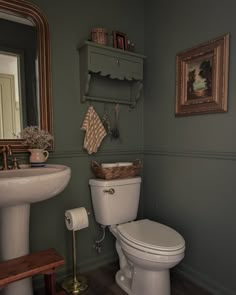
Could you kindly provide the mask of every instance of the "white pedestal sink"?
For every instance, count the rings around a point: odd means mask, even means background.
[[[39,168],[28,168],[17,170],[0,171],[0,260],[6,260],[18,257],[29,253],[29,227],[30,203],[33,203],[45,200],[53,197],[60,193],[67,185],[71,176],[71,171],[69,167],[62,165],[46,165],[45,167]],[[27,279],[11,284],[0,291],[0,295],[11,295],[15,294],[24,295],[33,295],[31,279]]]

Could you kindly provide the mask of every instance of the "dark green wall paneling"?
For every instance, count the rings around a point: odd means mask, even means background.
[[[235,134],[236,128],[236,89],[234,81],[236,77],[236,29],[234,19],[234,12],[236,5],[235,1],[194,1],[190,0],[174,1],[150,1],[145,6],[145,53],[148,57],[146,65],[145,82],[145,107],[144,124],[145,128],[144,211],[146,216],[170,225],[180,231],[186,240],[187,249],[185,258],[181,264],[179,269],[197,282],[212,290],[214,294],[226,295],[235,294],[236,288],[234,275],[235,260],[234,250],[236,246],[236,240],[233,233],[236,221],[235,208],[236,203],[235,198],[236,189],[235,180],[236,164],[235,160],[236,140]],[[224,114],[203,115],[175,118],[174,114],[175,106],[175,58],[177,53],[222,35],[230,32],[230,54],[228,112]]]
[[[93,27],[101,26],[109,29],[122,31],[127,33],[130,39],[134,40],[138,52],[143,53],[144,36],[143,5],[142,1],[131,0],[126,2],[105,0],[99,1],[78,1],[74,0],[66,1],[31,0],[45,13],[48,19],[51,37],[53,111],[55,139],[55,152],[50,155],[49,162],[68,165],[72,170],[72,177],[70,183],[63,193],[53,199],[40,203],[32,205],[31,214],[31,250],[34,251],[54,246],[66,259],[66,265],[62,271],[62,275],[71,272],[72,261],[71,242],[71,233],[67,231],[64,221],[64,214],[65,210],[77,207],[84,206],[91,212],[89,228],[76,233],[78,244],[78,261],[79,271],[94,267],[116,258],[113,238],[107,229],[107,237],[103,245],[103,251],[101,255],[97,254],[93,247],[94,239],[102,237],[99,228],[95,221],[91,203],[90,191],[88,184],[89,178],[93,177],[90,167],[91,160],[96,160],[100,162],[129,161],[143,156],[143,100],[140,101],[135,109],[130,109],[126,106],[121,106],[120,123],[121,141],[111,141],[108,137],[103,141],[98,153],[90,156],[82,149],[84,134],[80,129],[89,104],[80,104],[79,65],[79,59],[77,47],[90,37],[90,32]],[[104,104],[94,103],[95,108],[99,115],[103,114]],[[113,105],[109,105],[113,118],[114,116],[112,109]],[[140,205],[140,215],[143,209]]]
[[[78,1],[74,0],[66,1],[57,1],[35,0],[31,2],[35,2],[47,16],[49,24],[51,37],[52,64],[53,106],[55,134],[55,145],[56,151],[82,150],[83,133],[80,129],[85,114],[89,104],[80,104],[79,65],[79,57],[77,48],[86,40],[90,37],[90,32],[93,27],[101,26],[106,27],[110,30],[119,30],[127,33],[130,39],[134,40],[137,50],[142,53],[143,51],[143,9],[141,0],[137,1],[132,0],[125,3],[118,1],[112,1],[105,0],[97,2],[92,0],[86,1]],[[142,147],[143,143],[142,126],[143,102],[141,101],[137,109],[130,110],[127,107],[121,106],[120,121],[123,143],[114,143],[107,140],[103,143],[102,148],[107,150],[114,149],[134,149]],[[96,111],[102,116],[105,105],[94,103]]]
[[[222,151],[234,151],[236,148],[235,132],[234,121],[236,105],[235,97],[236,87],[233,81],[236,74],[236,70],[233,66],[235,62],[236,55],[234,54],[236,46],[234,23],[232,21],[234,17],[232,11],[236,4],[232,1],[228,1],[224,2],[218,1],[213,5],[211,0],[198,2],[197,7],[195,7],[195,1],[180,1],[182,2],[166,1],[149,1],[150,4],[146,6],[146,20],[145,43],[145,54],[148,56],[146,64],[145,83],[145,123],[146,121],[145,144],[146,148],[151,149],[153,147],[173,149],[179,149]],[[215,114],[175,118],[174,114],[175,108],[175,57],[177,53],[227,33],[230,32],[230,50],[229,81],[229,109],[228,113],[222,114]],[[150,126],[155,126],[155,136],[150,136],[151,132],[147,130]]]
[[[206,284],[209,283],[205,277],[220,285],[215,287],[224,286],[230,290],[235,290],[234,269],[235,262],[234,255],[234,250],[236,246],[236,240],[233,234],[235,223],[235,209],[236,203],[235,194],[236,188],[234,177],[236,170],[235,161],[213,160],[201,159],[203,158],[160,156],[157,152],[156,156],[145,156],[145,175],[153,175],[145,178],[145,196],[144,209],[149,218],[162,222],[169,225],[179,231],[184,237],[186,241],[186,255],[182,266],[185,271],[187,267],[195,271]],[[223,293],[220,288],[221,294],[232,294],[230,293]],[[187,273],[189,276],[189,271],[187,268]]]
[[[236,174],[236,142],[235,138],[236,114],[236,87],[234,82],[236,78],[235,55],[236,50],[235,1],[194,1],[190,0],[172,1],[168,0],[128,1],[91,0],[85,1],[65,1],[31,0],[43,10],[49,20],[52,50],[52,69],[54,122],[56,151],[50,158],[51,163],[66,164],[72,168],[72,178],[70,184],[62,194],[50,200],[32,206],[31,217],[31,251],[54,246],[65,256],[67,263],[61,274],[71,272],[71,237],[64,224],[64,213],[66,209],[83,206],[91,211],[90,226],[77,234],[79,270],[93,267],[115,258],[114,241],[110,233],[104,244],[104,250],[100,256],[93,250],[93,241],[99,234],[99,228],[94,220],[88,181],[92,174],[90,168],[90,160],[105,161],[124,161],[136,158],[143,158],[143,143],[144,147],[145,174],[143,199],[140,203],[140,214],[176,228],[185,237],[187,246],[186,256],[179,269],[197,282],[213,290],[215,294],[225,295],[236,294],[234,275],[236,241],[234,237],[234,226],[236,219],[234,212],[236,188],[234,178]],[[92,27],[103,26],[108,28],[126,32],[135,43],[137,52],[144,53],[147,57],[145,64],[145,110],[143,99],[133,111],[122,105],[120,120],[122,142],[116,142],[105,139],[97,155],[89,156],[82,150],[83,133],[80,129],[88,104],[81,104],[79,94],[79,56],[76,48],[87,39]],[[231,34],[230,47],[229,90],[229,111],[225,114],[215,114],[174,118],[175,96],[175,57],[178,52],[227,33]],[[95,107],[99,114],[103,114],[103,105],[96,103]],[[143,135],[143,119],[144,117],[145,139]]]

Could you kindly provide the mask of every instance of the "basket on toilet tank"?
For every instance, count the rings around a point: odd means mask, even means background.
[[[96,177],[99,178],[107,180],[116,179],[121,179],[125,178],[134,177],[138,175],[142,167],[141,161],[140,160],[136,160],[132,162],[112,163],[104,164],[100,164],[95,161],[91,161],[91,167]]]

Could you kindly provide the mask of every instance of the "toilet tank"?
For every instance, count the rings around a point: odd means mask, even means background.
[[[134,220],[137,216],[140,193],[141,179],[140,177],[131,178],[114,180],[90,179],[89,183],[91,188],[92,201],[95,214],[96,221],[103,225],[110,225],[119,224],[127,222]]]

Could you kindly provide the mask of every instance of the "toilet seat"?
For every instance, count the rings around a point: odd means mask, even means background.
[[[185,242],[182,236],[177,232],[173,229],[165,225],[146,219],[143,220],[135,221],[129,223],[121,224],[117,226],[117,231],[121,240],[126,244],[133,248],[143,252],[149,253],[157,255],[161,255],[165,256],[176,255],[183,253],[185,249]]]

